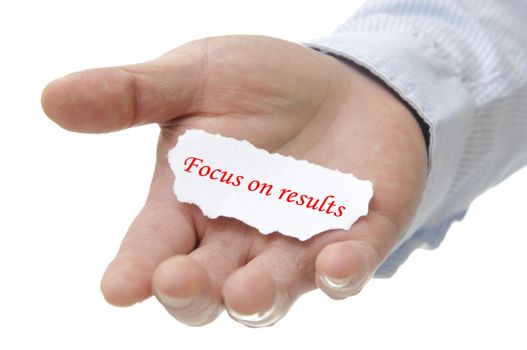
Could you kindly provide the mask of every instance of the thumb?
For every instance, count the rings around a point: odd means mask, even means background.
[[[74,73],[53,81],[47,85],[43,91],[41,99],[43,110],[49,117],[63,128],[73,131],[91,133],[109,132],[147,123],[156,122],[164,122],[181,115],[191,112],[195,101],[201,78],[205,52],[199,43],[195,42],[183,46],[155,60],[140,64],[118,67],[93,69]]]

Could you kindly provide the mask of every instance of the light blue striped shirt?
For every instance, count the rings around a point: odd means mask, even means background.
[[[413,107],[429,127],[430,134],[429,151],[429,173],[422,201],[412,222],[392,252],[376,273],[376,277],[390,277],[416,248],[435,248],[440,244],[449,227],[454,221],[462,219],[471,202],[487,189],[497,184],[527,163],[527,0],[370,0],[330,36],[309,41],[305,44],[326,53],[340,56],[367,68],[381,79]]]

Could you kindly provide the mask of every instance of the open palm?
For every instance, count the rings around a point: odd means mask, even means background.
[[[81,132],[108,132],[146,123],[158,123],[161,127],[155,171],[146,204],[133,222],[114,261],[110,264],[102,280],[102,290],[109,303],[123,306],[133,304],[155,294],[174,317],[190,326],[211,322],[225,306],[233,318],[247,325],[259,326],[272,324],[285,314],[296,298],[318,286],[332,298],[343,298],[358,293],[393,248],[411,219],[418,204],[426,175],[426,150],[421,130],[411,113],[392,93],[363,73],[338,59],[295,44],[276,39],[250,36],[231,36],[200,40],[180,47],[151,62],[115,68],[103,68],[76,73],[50,83],[42,93],[44,111],[63,128]],[[264,235],[237,220],[228,218],[207,219],[196,206],[179,203],[171,190],[174,179],[167,161],[167,153],[176,143],[178,136],[187,128],[196,128],[249,141],[258,147],[347,172],[373,182],[375,191],[368,215],[362,218],[349,230],[332,230],[303,242],[278,234]]]

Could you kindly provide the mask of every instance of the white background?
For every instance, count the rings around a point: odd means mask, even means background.
[[[453,226],[439,250],[416,252],[393,279],[372,281],[360,295],[345,301],[332,301],[316,290],[304,297],[294,306],[289,315],[275,326],[267,329],[249,329],[232,321],[224,314],[214,324],[200,328],[185,327],[172,319],[153,299],[124,310],[106,304],[99,290],[99,279],[116,250],[128,225],[145,198],[153,166],[157,127],[153,125],[113,134],[99,135],[73,134],[60,129],[45,117],[40,106],[40,93],[47,81],[72,71],[92,67],[133,63],[153,58],[187,41],[205,36],[233,33],[254,33],[271,35],[297,41],[327,35],[359,6],[360,2],[326,0],[301,4],[285,1],[245,2],[202,0],[184,2],[168,1],[116,2],[98,1],[4,1],[0,8],[0,349],[46,348],[63,349],[124,348],[128,349],[225,348],[235,349],[340,348],[370,349],[391,348],[419,349],[468,348],[526,349],[527,308],[525,211],[527,190],[527,170],[523,170],[476,201],[463,222]]]

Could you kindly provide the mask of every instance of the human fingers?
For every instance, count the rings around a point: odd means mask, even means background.
[[[166,189],[171,187],[173,178],[165,161],[157,163],[148,198],[144,206],[131,225],[114,260],[108,266],[101,282],[101,290],[109,303],[119,306],[127,306],[148,298],[152,292],[151,282],[154,271],[161,262],[171,256],[190,252],[195,246],[197,241],[196,230],[189,207],[177,202],[176,198]]]
[[[336,241],[323,246],[315,261],[315,281],[317,286],[330,297],[334,299],[343,299],[356,294],[360,292],[389,253],[399,235],[399,230],[392,220],[374,211],[370,211],[369,215],[360,220],[348,231],[342,231],[341,237]]]
[[[372,212],[369,216],[358,221],[351,230],[335,230],[316,236],[304,243],[292,238],[279,236],[269,238],[264,249],[246,265],[233,272],[225,282],[222,293],[226,309],[232,318],[248,327],[260,327],[272,325],[285,315],[298,297],[317,286],[332,298],[341,299],[358,293],[368,281],[388,253],[397,235],[397,227],[381,215]]]
[[[199,41],[185,45],[165,56],[145,63],[116,67],[91,69],[70,74],[49,83],[43,91],[41,99],[43,108],[46,114],[63,128],[78,132],[96,133],[113,131],[147,123],[164,122],[191,111],[196,104],[197,96],[204,72],[203,61],[206,54]]]
[[[224,282],[231,273],[244,264],[248,258],[256,231],[249,228],[239,221],[227,218],[221,218],[214,220],[209,220],[199,247],[186,256],[182,255],[174,256],[164,261],[155,271],[152,282],[154,291],[159,300],[173,317],[186,324],[194,326],[206,324],[213,321],[223,309],[221,290]]]
[[[303,251],[300,242],[292,238],[274,234],[266,238],[263,250],[247,264],[233,272],[224,283],[222,291],[225,306],[230,316],[235,320],[249,327],[260,327],[269,326],[275,323],[285,315],[295,300],[307,288],[310,266],[303,263],[309,260],[303,258],[299,252]]]

